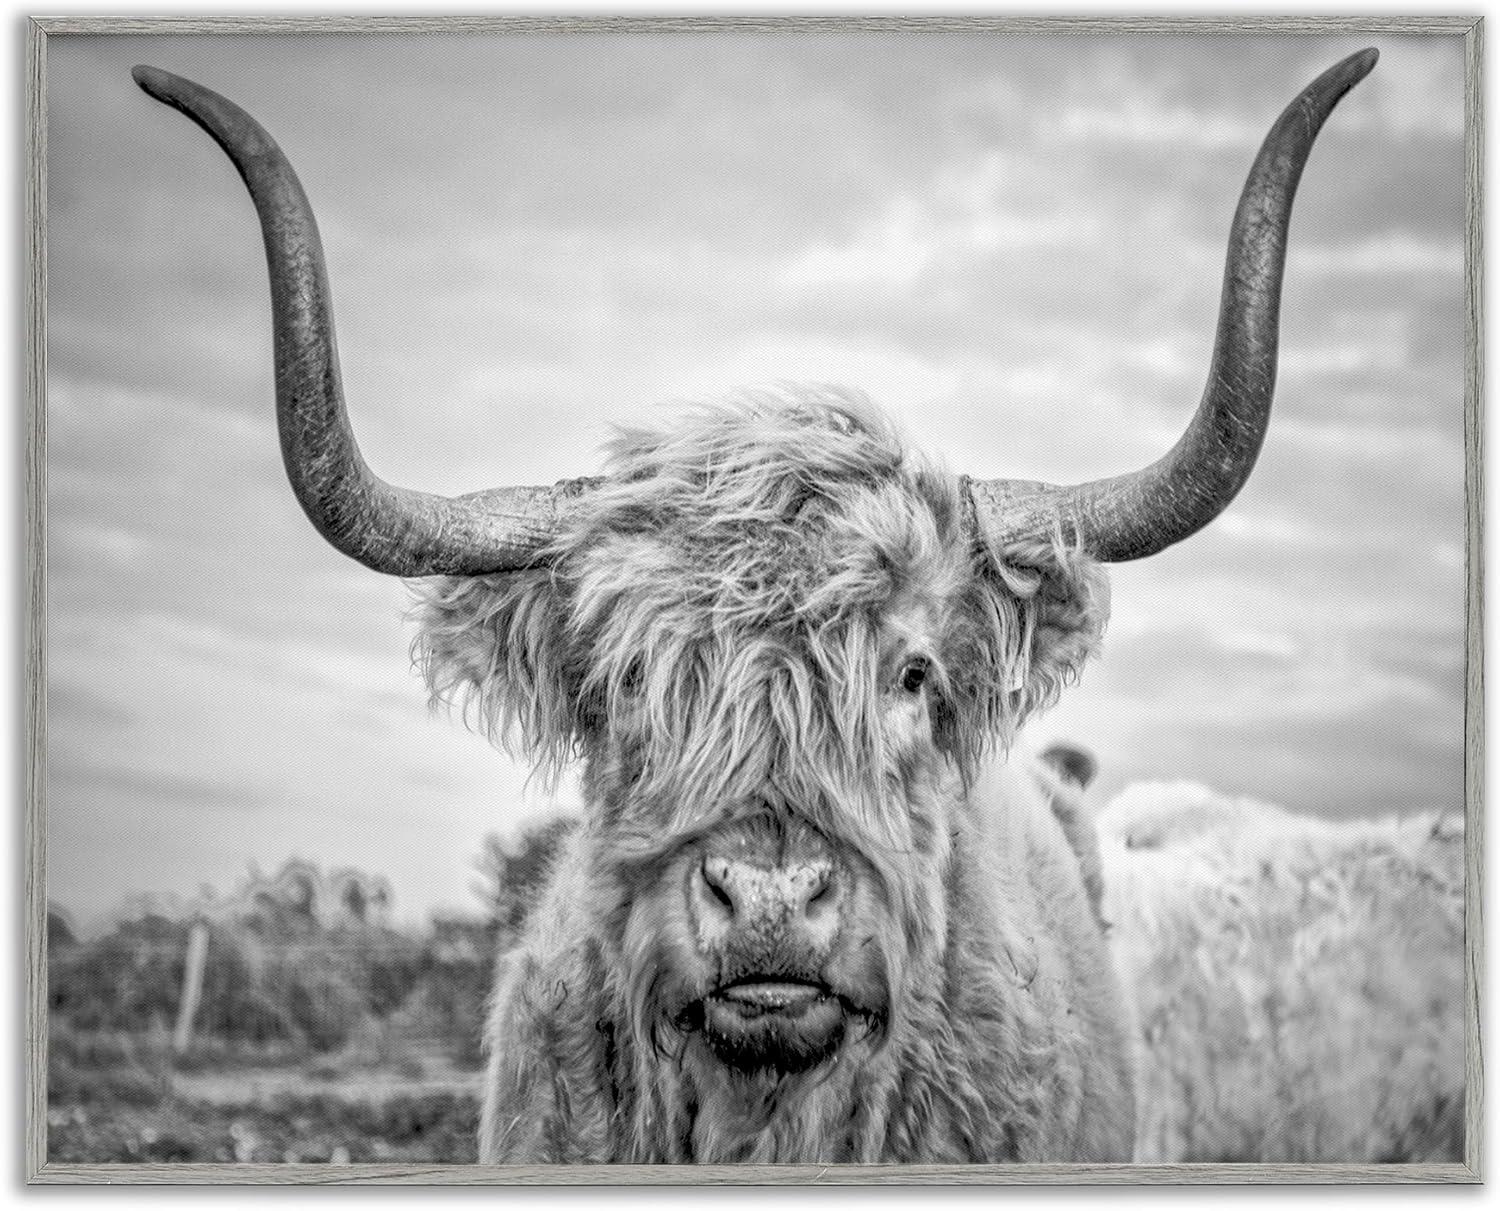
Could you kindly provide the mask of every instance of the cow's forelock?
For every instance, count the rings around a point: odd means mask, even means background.
[[[1052,544],[985,552],[971,549],[963,534],[958,481],[910,456],[882,416],[862,397],[823,388],[743,396],[658,432],[623,431],[610,446],[608,475],[579,522],[556,537],[545,570],[426,583],[416,648],[436,697],[458,697],[496,739],[517,739],[537,764],[555,770],[582,756],[596,766],[594,782],[622,818],[646,811],[656,836],[692,829],[733,804],[770,801],[807,814],[820,826],[874,848],[904,848],[911,841],[900,797],[912,763],[941,758],[966,781],[988,744],[1007,741],[1021,717],[1050,700],[1092,649],[1105,613],[1102,577]],[[921,739],[893,736],[887,722],[901,662],[909,654],[930,662]]]
[[[692,829],[733,803],[777,801],[876,850],[905,848],[911,839],[898,785],[917,751],[895,752],[885,721],[902,659],[913,654],[930,662],[924,740],[965,779],[989,743],[1007,740],[1020,717],[1049,699],[1082,662],[1103,623],[1101,579],[1051,545],[987,552],[971,550],[963,535],[958,480],[911,458],[882,416],[861,397],[824,389],[741,397],[658,433],[624,432],[610,445],[609,474],[579,523],[557,536],[544,571],[428,582],[417,647],[437,697],[458,693],[497,739],[516,734],[535,761],[554,770],[580,756],[596,764],[614,811],[651,813],[654,834]]]

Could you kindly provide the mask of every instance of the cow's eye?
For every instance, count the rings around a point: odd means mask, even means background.
[[[924,657],[916,657],[909,660],[903,667],[898,680],[899,687],[907,694],[916,694],[920,692],[925,682],[930,669],[930,662]]]

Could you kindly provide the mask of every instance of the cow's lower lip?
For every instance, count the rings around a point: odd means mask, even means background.
[[[765,980],[743,980],[719,989],[709,998],[717,1002],[726,1010],[748,1019],[771,1013],[784,1015],[790,1018],[799,1017],[816,1006],[819,1001],[832,998],[829,990],[822,985],[800,982]]]
[[[716,990],[702,1001],[704,1035],[712,1052],[726,1065],[741,1070],[803,1071],[835,1053],[845,1033],[845,1010],[839,999],[824,985],[799,982],[751,979],[739,981]]]

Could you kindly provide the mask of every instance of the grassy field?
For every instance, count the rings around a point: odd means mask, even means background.
[[[309,1062],[253,1063],[248,1055],[200,1068],[189,1058],[180,1068],[147,1040],[127,1036],[61,1037],[54,1033],[49,1079],[48,1156],[55,1162],[336,1162],[389,1161],[473,1163],[478,1116],[477,1071],[459,1068],[438,1051],[408,1055],[398,1066],[368,1065],[323,1057]]]

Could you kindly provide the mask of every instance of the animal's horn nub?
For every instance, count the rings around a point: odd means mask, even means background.
[[[504,488],[453,499],[392,486],[375,476],[363,461],[348,421],[342,393],[330,297],[321,245],[312,210],[297,176],[274,140],[241,108],[206,88],[158,69],[134,67],[133,79],[152,97],[185,113],[213,137],[239,170],[257,210],[266,248],[271,285],[278,422],[284,463],[297,498],[316,528],[340,551],[378,571],[405,576],[476,575],[530,566],[550,538],[561,513],[586,485],[583,481],[545,488]]]
[[[969,485],[980,534],[992,541],[1062,534],[1102,561],[1124,561],[1152,555],[1203,528],[1225,508],[1247,480],[1266,434],[1275,383],[1279,305],[1288,228],[1294,193],[1317,133],[1339,100],[1374,67],[1379,52],[1369,48],[1347,58],[1321,75],[1287,107],[1266,137],[1243,189],[1231,230],[1216,338],[1205,395],[1185,433],[1162,459],[1135,473],[1064,488],[1022,481],[971,481]]]

